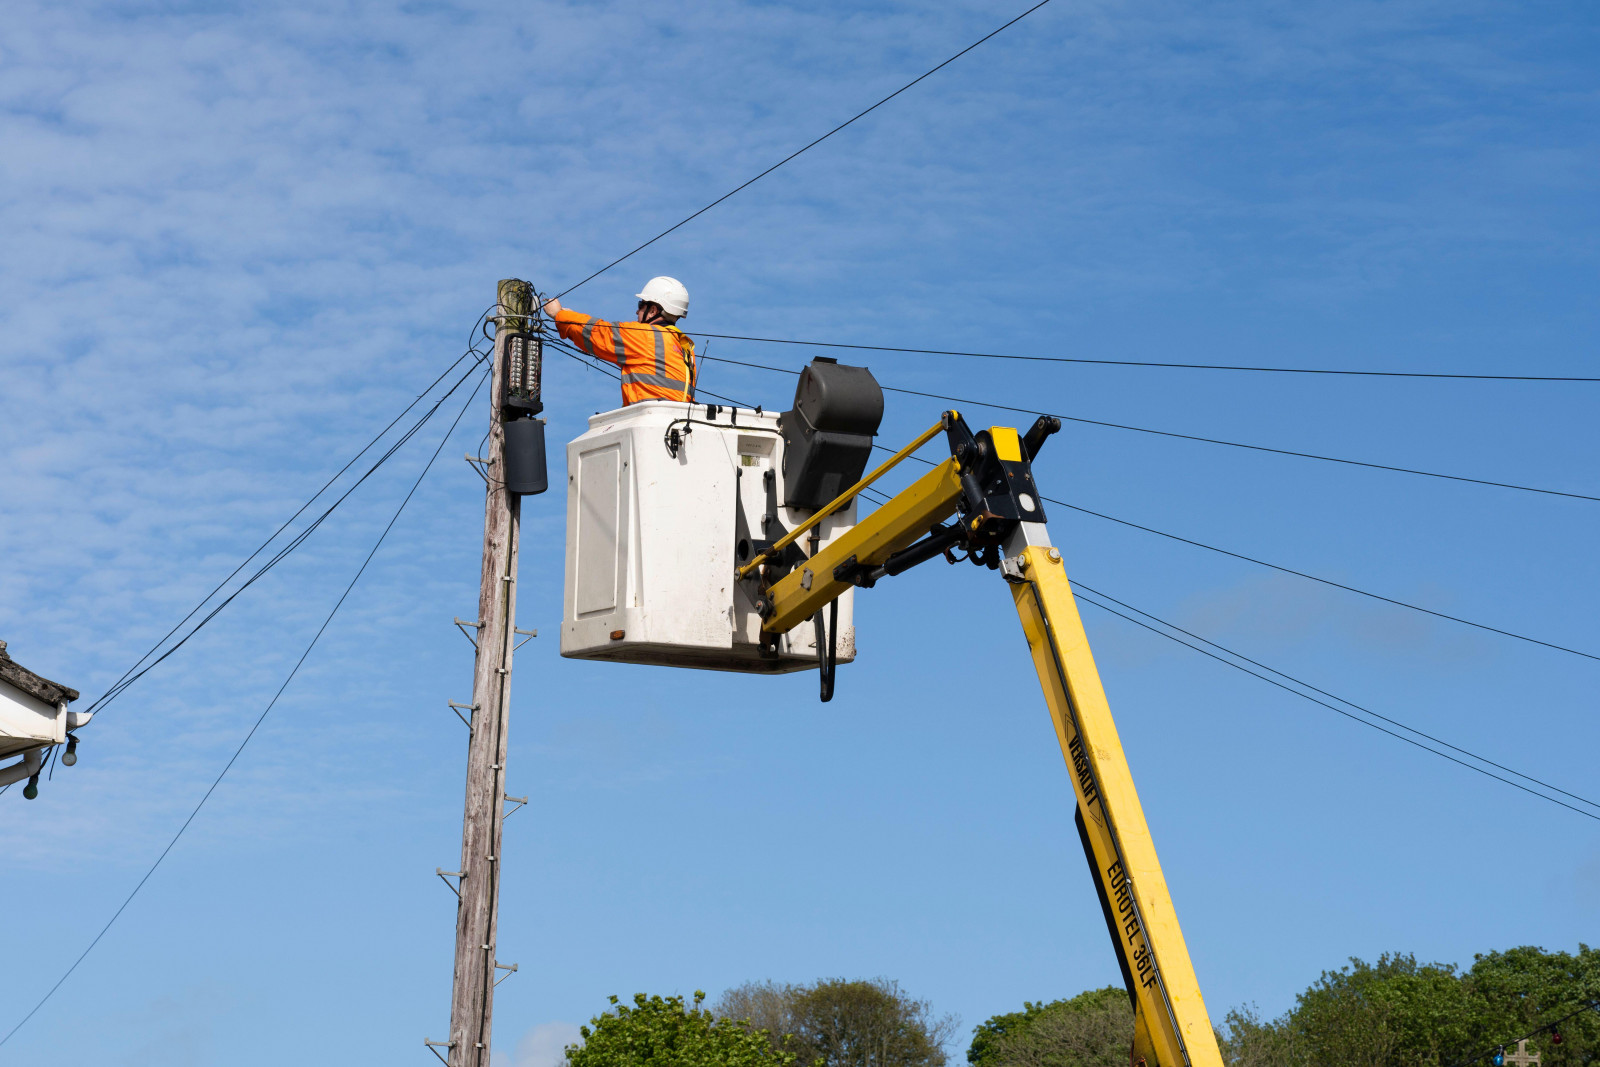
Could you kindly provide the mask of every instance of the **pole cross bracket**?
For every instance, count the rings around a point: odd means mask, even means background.
[[[478,647],[476,637],[467,631],[467,627],[481,630],[484,624],[482,620],[474,622],[468,622],[457,617],[454,617],[453,622],[463,634],[472,644],[475,649]]]
[[[494,984],[496,987],[518,970],[518,965],[514,963],[509,965],[501,964],[497,961],[493,964],[495,969],[507,971],[507,973],[496,980]]]
[[[486,486],[491,484],[486,471],[490,461],[482,457],[474,456],[467,452],[464,456],[465,460],[484,482]]]
[[[443,1063],[448,1065],[448,1061],[445,1056],[440,1054],[438,1049],[443,1048],[447,1050],[454,1048],[454,1042],[437,1042],[424,1038],[424,1045]]]
[[[459,883],[463,876],[461,872],[445,872],[440,868],[436,868],[436,874],[457,896],[459,901],[461,897]],[[457,878],[457,884],[453,884],[448,880],[452,877]]]
[[[450,700],[446,703],[458,716],[469,729],[469,732],[472,728],[472,724],[468,717],[461,714],[463,710],[476,713],[475,712],[480,709],[480,705],[476,703],[469,705],[463,704]]]
[[[528,803],[528,796],[517,798],[505,793],[503,799],[508,802],[514,802],[514,806],[503,812],[502,817],[503,820]]]
[[[524,635],[524,639],[513,647],[512,652],[517,651],[531,640],[537,637],[537,630],[525,630],[513,627],[515,634]]]

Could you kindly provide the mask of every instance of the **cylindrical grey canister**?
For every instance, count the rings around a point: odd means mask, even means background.
[[[509,492],[524,495],[533,495],[545,492],[548,487],[544,420],[529,417],[504,421],[504,472],[506,487]]]

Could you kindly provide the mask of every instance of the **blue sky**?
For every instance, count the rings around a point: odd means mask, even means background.
[[[561,290],[1022,10],[983,4],[44,4],[18,0],[0,33],[0,633],[20,662],[95,696],[458,354],[501,276]],[[567,300],[582,311],[625,314],[640,281],[667,272],[689,284],[697,329],[895,345],[1173,361],[1595,375],[1600,216],[1600,20],[1587,4],[1057,2]],[[859,599],[860,657],[821,706],[813,677],[751,678],[562,661],[556,654],[563,514],[554,495],[526,502],[520,623],[547,632],[519,655],[509,781],[532,802],[508,824],[501,957],[521,966],[497,994],[497,1063],[536,1067],[612,993],[717,991],[745,980],[887,975],[972,1026],[994,1013],[1115,981],[1117,972],[1071,825],[1071,794],[1008,598],[987,573],[930,565]],[[482,487],[463,462],[485,415],[475,407],[307,665],[168,861],[59,995],[0,1054],[26,1064],[268,1064],[299,1056],[416,1063],[446,1026],[454,900],[431,872],[458,856],[464,735],[444,701],[468,697],[471,650],[450,624],[475,598]],[[1393,950],[1452,962],[1520,943],[1571,949],[1600,929],[1600,837],[1593,823],[1427,756],[1086,607],[1113,707],[1213,1016],[1250,1001],[1275,1014],[1323,968]],[[1037,465],[1044,492],[1119,517],[1580,649],[1598,650],[1596,504],[1072,426]],[[175,830],[275,690],[435,445],[433,422],[294,555],[86,729],[82,758],[32,801],[0,797],[0,895],[15,913],[0,988],[7,1029],[77,955]],[[1578,792],[1592,792],[1596,663],[1422,617],[1057,508],[1051,526],[1075,577],[1309,681]],[[1267,445],[1597,495],[1597,386],[1346,379],[995,363],[882,353],[864,361],[888,384]],[[550,366],[544,391],[556,440],[614,402],[614,383],[564,359]],[[711,364],[704,385],[770,407],[788,402],[789,377]],[[938,403],[892,395],[883,440],[896,444],[935,419]],[[715,340],[708,354],[798,368],[804,351]]]

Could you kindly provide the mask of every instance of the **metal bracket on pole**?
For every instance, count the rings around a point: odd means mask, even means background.
[[[505,794],[503,799],[510,802],[514,802],[515,806],[503,812],[502,819],[507,818],[517,810],[528,804],[528,797],[524,796],[520,798]]]
[[[468,622],[457,617],[453,619],[455,625],[472,644],[475,649],[477,648],[477,638],[467,632],[467,627],[471,627],[480,631],[483,625],[482,619],[475,622]]]
[[[495,969],[507,971],[506,974],[495,981],[493,985],[497,986],[512,974],[518,970],[518,964],[504,965],[497,962],[493,963]]]
[[[513,652],[517,651],[532,639],[537,637],[537,630],[525,630],[513,627],[515,634],[524,635],[524,639],[513,647]]]
[[[437,1042],[424,1038],[424,1045],[443,1063],[448,1064],[446,1057],[438,1052],[439,1047],[448,1050],[454,1047],[454,1042]]]
[[[474,456],[467,452],[463,457],[484,482],[486,486],[491,484],[486,472],[489,461],[481,457]]]
[[[436,868],[436,873],[448,888],[451,888],[460,900],[459,880],[462,876],[462,872],[445,872],[440,868]],[[452,885],[449,880],[452,876],[458,879],[458,884]]]
[[[446,703],[458,716],[469,729],[469,732],[472,728],[472,722],[465,716],[461,714],[462,710],[466,710],[474,713],[481,707],[478,704],[466,705],[451,700]]]

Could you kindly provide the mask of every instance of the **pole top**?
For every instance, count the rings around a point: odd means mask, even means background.
[[[524,317],[533,314],[533,289],[528,281],[517,279],[500,279],[497,285],[497,299],[494,314],[498,325],[505,330],[520,332],[526,328],[527,324]]]

